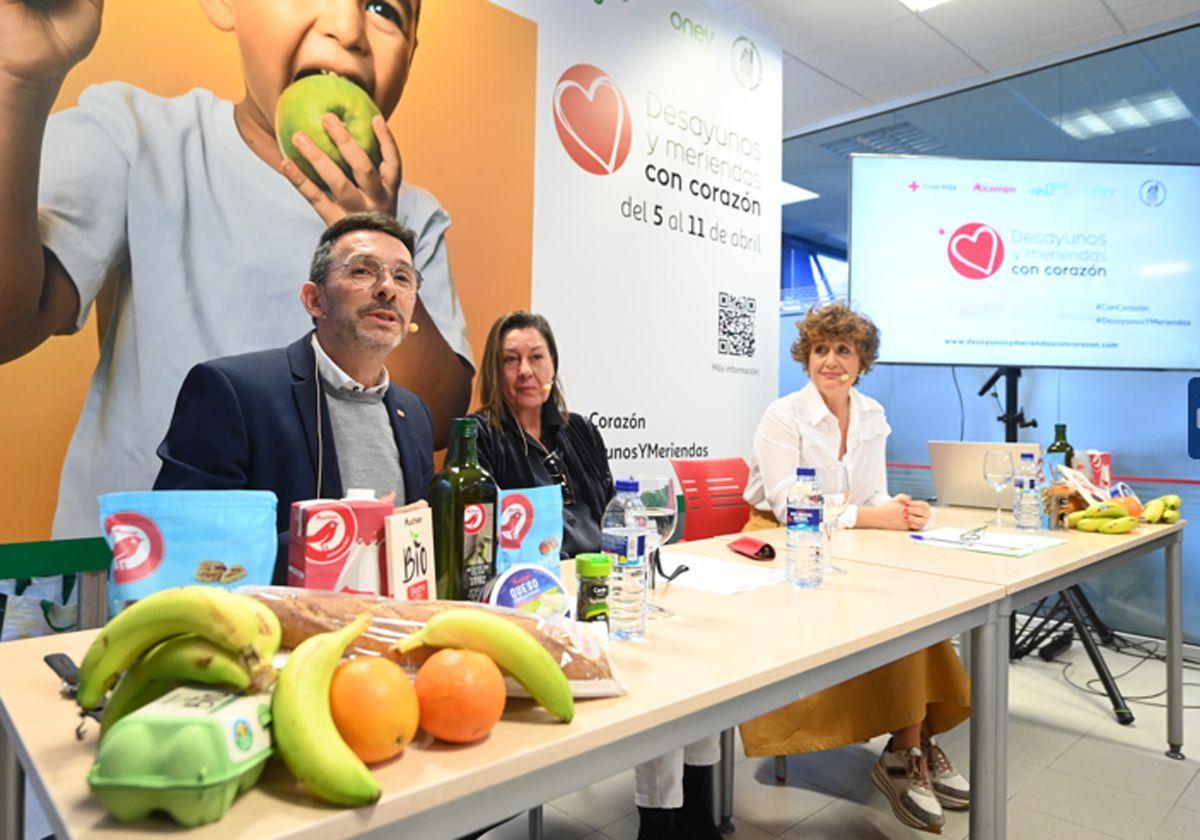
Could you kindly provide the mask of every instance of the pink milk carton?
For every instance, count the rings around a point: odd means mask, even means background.
[[[384,549],[385,519],[395,511],[390,502],[356,496],[341,500],[308,500],[292,503],[289,531],[288,586],[361,594],[385,594],[387,590],[386,554]]]

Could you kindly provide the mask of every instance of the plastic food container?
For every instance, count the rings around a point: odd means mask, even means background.
[[[240,695],[217,689],[185,686],[176,689],[119,721],[100,741],[95,762],[88,774],[88,784],[108,812],[121,821],[139,820],[158,810],[166,813],[178,823],[189,827],[217,821],[225,815],[235,798],[255,784],[272,752],[270,734],[270,694]]]

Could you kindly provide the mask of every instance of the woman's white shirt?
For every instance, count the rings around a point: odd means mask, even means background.
[[[744,499],[758,510],[771,511],[779,522],[786,522],[786,498],[799,466],[817,466],[838,461],[841,434],[837,419],[829,410],[815,385],[809,382],[805,387],[771,403],[756,430],[751,468]],[[850,413],[844,462],[847,469],[850,486],[850,504],[839,519],[838,527],[851,528],[857,523],[858,505],[878,506],[888,502],[886,466],[886,440],[891,431],[882,405],[852,388],[850,392]]]

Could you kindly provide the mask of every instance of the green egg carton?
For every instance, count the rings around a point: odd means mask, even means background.
[[[181,825],[191,827],[221,820],[236,797],[255,784],[272,752],[270,733],[270,694],[240,695],[209,687],[183,686],[118,721],[102,738],[88,780],[90,788],[111,815],[122,821],[141,820],[156,811],[164,812]]]

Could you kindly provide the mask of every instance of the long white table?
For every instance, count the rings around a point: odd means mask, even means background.
[[[978,654],[971,659],[975,686],[994,681],[998,607],[1006,592],[1000,585],[846,561],[847,574],[829,578],[822,590],[801,591],[782,584],[733,596],[715,596],[672,585],[660,588],[654,597],[677,616],[650,623],[646,642],[614,644],[614,658],[628,696],[579,702],[575,722],[559,725],[527,701],[511,702],[502,721],[485,741],[469,747],[448,747],[420,739],[398,759],[375,769],[385,794],[374,807],[349,810],[323,806],[297,787],[286,771],[276,766],[217,823],[187,832],[189,838],[226,838],[453,837],[515,814],[673,749],[965,631],[973,631]],[[97,729],[90,725],[82,741],[74,740],[77,712],[72,703],[59,697],[57,680],[40,660],[47,652],[64,651],[79,661],[95,631],[0,645],[0,715],[11,767],[20,762],[60,839],[133,837],[168,824],[160,822],[123,826],[108,818],[86,788],[85,774],[93,759]],[[973,710],[973,729],[996,733],[995,703],[982,702]],[[735,559],[720,540],[685,545],[679,549]],[[1001,837],[973,813],[972,837]],[[21,835],[0,823],[4,838]],[[14,802],[6,798],[0,805],[7,812]],[[973,750],[974,761],[989,752]]]
[[[1007,798],[1007,755],[1009,619],[1016,609],[1159,549],[1165,550],[1165,631],[1167,655],[1167,756],[1183,759],[1182,594],[1182,538],[1186,519],[1171,525],[1141,525],[1123,536],[1060,530],[1040,533],[1065,539],[1066,543],[1019,558],[921,544],[902,532],[875,530],[837,531],[833,537],[829,554],[839,562],[847,561],[933,575],[943,579],[973,580],[1003,587],[1004,594],[995,605],[996,614],[973,639],[971,657],[982,654],[998,665],[991,675],[978,674],[972,659],[973,705],[987,704],[983,718],[995,721],[996,731],[979,732],[973,713],[971,735],[972,837],[976,837],[977,816],[988,836],[1005,837]],[[969,508],[936,508],[934,526],[969,529],[992,522],[993,512]],[[783,528],[759,534],[781,548],[787,540]],[[975,760],[980,754],[993,759],[989,762]]]

